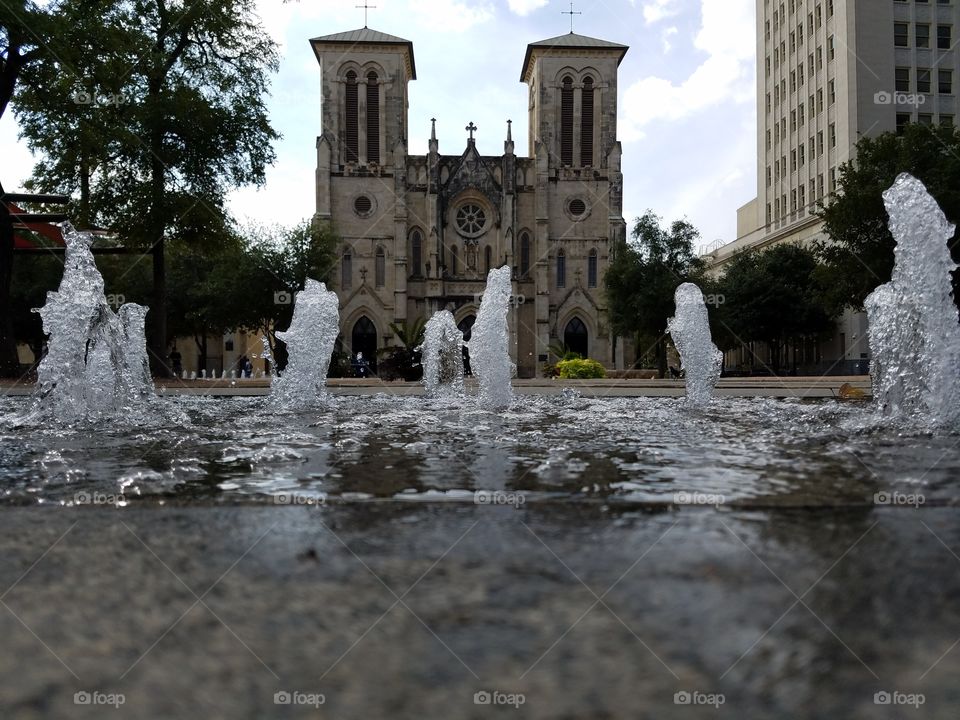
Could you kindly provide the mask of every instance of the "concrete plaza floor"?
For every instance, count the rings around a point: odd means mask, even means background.
[[[592,504],[534,503],[522,507],[368,504],[322,507],[142,506],[123,508],[3,508],[0,541],[0,715],[6,720],[113,718],[312,718],[418,720],[507,717],[559,720],[685,720],[698,718],[863,720],[911,718],[954,720],[960,701],[960,559],[960,511],[956,508],[823,508],[769,511],[701,508],[641,509]],[[886,697],[923,699],[920,706],[876,704]],[[82,704],[85,698],[120,701],[120,707]],[[481,704],[490,697],[512,704]]]

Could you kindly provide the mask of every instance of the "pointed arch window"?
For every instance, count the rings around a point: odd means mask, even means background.
[[[573,82],[571,76],[565,76],[562,81],[561,96],[561,120],[560,137],[561,165],[568,166],[573,166],[573,138],[574,116],[574,97]]]
[[[414,230],[411,236],[410,269],[411,275],[419,277],[422,273],[422,236],[419,230]]]
[[[450,250],[451,257],[450,272],[451,275],[456,275],[458,272],[458,250],[456,245],[451,245]]]
[[[598,254],[596,249],[591,249],[588,256],[588,288],[596,288],[598,279]]]
[[[561,249],[557,254],[557,288],[565,288],[566,284],[566,262],[565,251]]]
[[[357,74],[351,69],[346,76],[345,99],[345,120],[344,137],[347,162],[359,162],[359,112]]]
[[[385,253],[382,247],[377,249],[375,260],[375,287],[380,288],[385,287]]]
[[[530,269],[530,237],[528,233],[525,232],[520,235],[520,274],[521,278],[525,278],[528,276]]]
[[[594,130],[594,82],[592,77],[588,76],[583,80],[581,115],[581,166],[588,167],[593,166]]]
[[[486,245],[484,252],[484,258],[485,272],[488,274],[492,268],[492,249],[490,245]]]
[[[341,286],[343,290],[349,290],[352,286],[352,255],[349,249],[344,251],[341,261]]]
[[[380,91],[377,73],[372,71],[367,75],[366,98],[366,137],[367,163],[380,163]]]

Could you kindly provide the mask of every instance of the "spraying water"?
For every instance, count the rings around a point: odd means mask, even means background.
[[[682,368],[686,375],[686,389],[688,401],[699,404],[709,402],[722,370],[723,355],[712,342],[707,309],[700,288],[691,282],[679,285],[675,293],[676,312],[674,317],[669,319],[667,330],[671,335],[680,355]]]
[[[287,409],[308,406],[324,396],[328,370],[339,329],[339,305],[336,293],[327,290],[325,284],[307,278],[305,289],[295,294],[293,317],[288,331],[277,333],[277,337],[287,344],[288,352],[288,363],[283,373],[272,384],[271,401]]]
[[[960,422],[960,322],[952,291],[951,274],[958,266],[953,260],[947,243],[954,235],[955,226],[948,222],[942,210],[920,181],[908,174],[901,174],[883,196],[890,219],[889,226],[896,243],[894,268],[890,282],[878,287],[865,301],[869,324],[869,341],[872,355],[871,370],[874,394],[882,414],[898,418],[910,418],[934,425],[953,425]]]
[[[155,395],[147,360],[144,325],[147,308],[133,304],[124,304],[116,314],[109,305],[104,293],[104,282],[91,253],[92,234],[78,232],[67,222],[61,228],[66,246],[64,272],[58,290],[49,292],[44,307],[39,310],[45,334],[49,336],[47,353],[38,368],[38,402],[40,411],[49,411],[57,420],[67,423],[100,416],[129,412]]]
[[[491,409],[508,407],[513,398],[511,378],[516,369],[509,356],[509,330],[507,320],[511,291],[511,272],[508,266],[489,271],[485,290],[476,322],[473,327],[471,339],[468,345],[473,373],[478,379],[480,387],[480,402]]]
[[[424,372],[423,380],[427,396],[433,397],[445,395],[462,395],[464,386],[463,335],[457,326],[453,314],[448,310],[443,310],[433,315],[426,324],[423,344],[419,349],[422,353],[422,361]]]

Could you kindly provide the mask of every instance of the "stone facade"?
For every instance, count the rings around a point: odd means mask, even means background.
[[[466,147],[457,155],[441,155],[434,121],[427,155],[408,154],[408,82],[417,78],[412,42],[366,29],[312,39],[322,75],[322,134],[317,138],[316,221],[330,223],[342,242],[334,285],[340,297],[343,349],[370,357],[378,349],[396,343],[389,323],[426,318],[448,306],[464,331],[475,321],[488,270],[505,265],[512,267],[515,299],[510,315],[511,351],[521,377],[534,377],[548,358],[550,344],[563,343],[611,368],[623,366],[623,345],[610,332],[602,281],[612,246],[625,239],[626,225],[622,215],[621,147],[616,135],[618,67],[627,47],[574,34],[529,45],[520,80],[529,86],[529,158],[515,155],[510,120],[505,123],[504,154],[486,157],[477,151],[472,122],[465,130]]]

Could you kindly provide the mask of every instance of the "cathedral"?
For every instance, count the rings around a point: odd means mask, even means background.
[[[504,121],[504,154],[484,157],[475,148],[475,125],[464,115],[463,150],[455,155],[440,154],[434,120],[427,155],[408,154],[408,83],[417,78],[413,42],[366,28],[314,38],[310,40],[322,74],[322,134],[317,138],[316,221],[330,223],[341,242],[333,285],[340,298],[342,349],[376,359],[376,350],[398,343],[390,323],[411,323],[448,307],[467,338],[475,320],[489,270],[507,265],[512,269],[513,296],[509,315],[510,351],[520,377],[535,377],[551,358],[549,347],[563,345],[610,368],[623,368],[624,343],[611,332],[602,281],[612,248],[625,239],[626,226],[622,213],[621,145],[617,138],[617,75],[628,46],[571,33],[527,45],[519,79],[529,87],[529,156],[516,156],[510,120]]]

